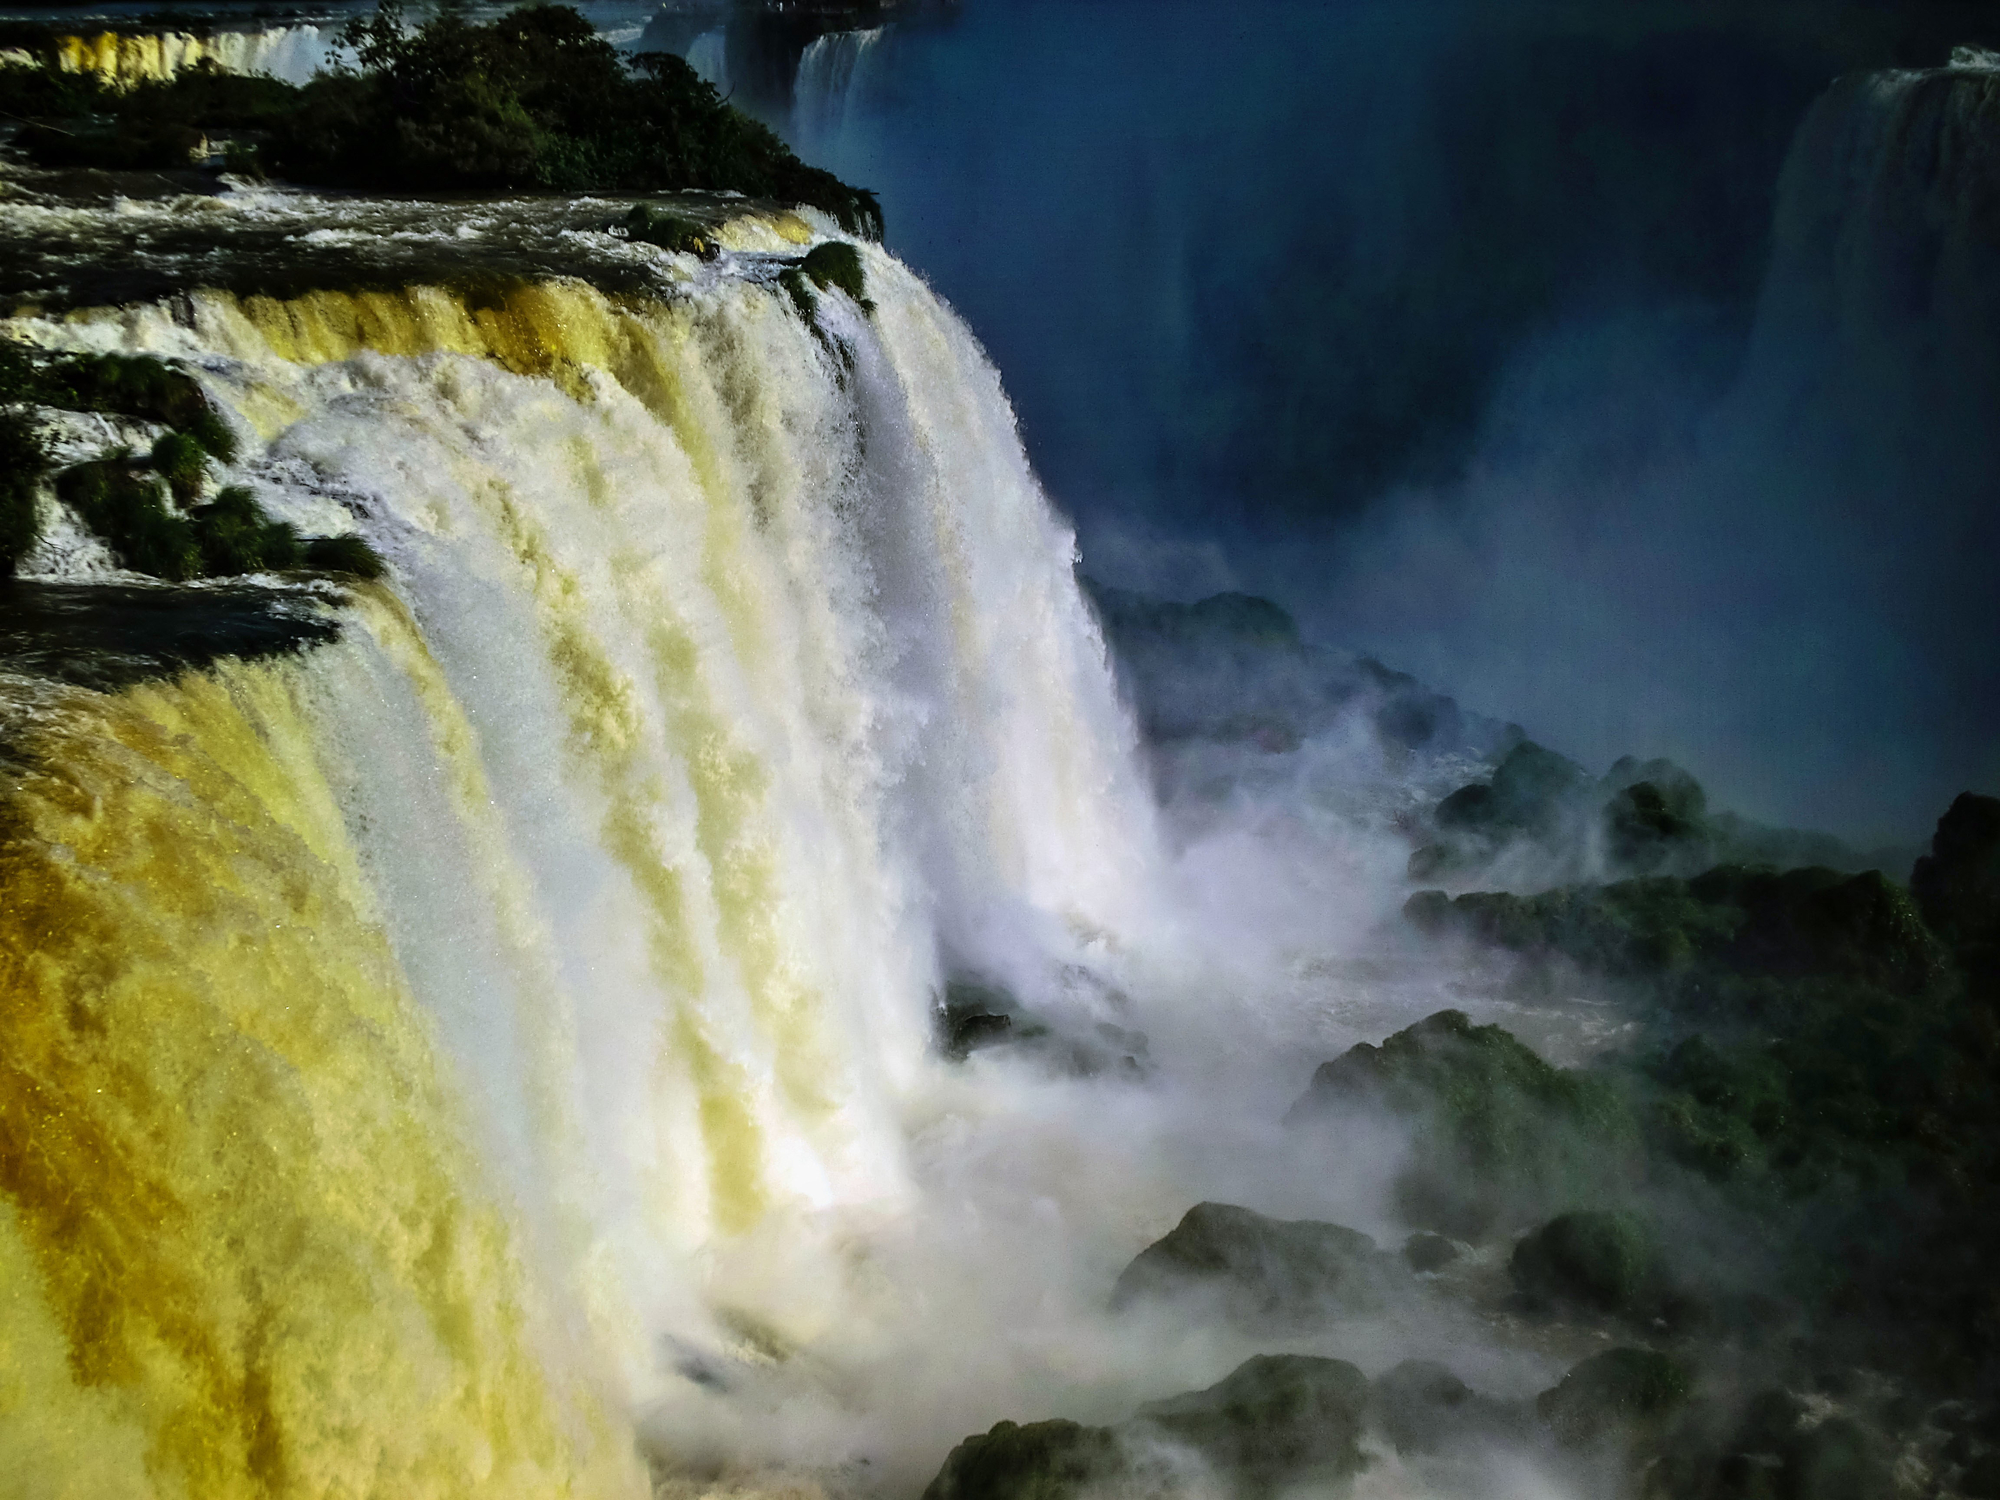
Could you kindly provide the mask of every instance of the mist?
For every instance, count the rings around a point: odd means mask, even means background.
[[[1977,567],[1996,462],[1984,432],[1991,371],[1971,352],[1942,375],[1935,351],[1991,346],[1992,313],[1975,272],[1921,286],[1936,227],[1920,186],[1875,191],[1872,270],[1838,247],[1827,208],[1850,168],[1824,140],[1793,165],[1791,227],[1781,231],[1781,180],[1808,112],[1838,76],[1869,67],[1937,65],[1993,27],[1967,6],[1770,5],[1727,16],[1694,3],[1620,9],[1615,19],[1546,5],[972,3],[891,29],[858,63],[844,107],[799,129],[833,169],[882,192],[894,243],[967,318],[1007,374],[1028,446],[1098,578],[1183,599],[1235,587],[1276,597],[1321,641],[1367,651],[1599,768],[1623,753],[1680,757],[1744,812],[1863,838],[1913,840],[1955,790],[1992,781],[2000,726]]]

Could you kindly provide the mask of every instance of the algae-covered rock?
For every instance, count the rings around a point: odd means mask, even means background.
[[[1226,1316],[1254,1323],[1297,1323],[1371,1310],[1381,1305],[1394,1273],[1392,1258],[1379,1252],[1370,1237],[1339,1225],[1312,1221],[1280,1221],[1231,1204],[1203,1203],[1192,1208],[1171,1232],[1142,1251],[1118,1278],[1110,1305],[1120,1309],[1150,1298],[1207,1293],[1215,1296]]]
[[[1637,1169],[1638,1124],[1622,1094],[1604,1079],[1553,1067],[1498,1026],[1474,1026],[1462,1012],[1447,1009],[1374,1045],[1362,1044],[1319,1068],[1308,1090],[1287,1116],[1289,1124],[1308,1125],[1356,1108],[1386,1110],[1416,1125],[1415,1151],[1396,1188],[1398,1208],[1412,1225],[1464,1239],[1476,1239],[1503,1218],[1530,1219],[1625,1184]]]
[[[2000,943],[2000,799],[1968,793],[1961,794],[1938,822],[1931,853],[1916,861],[1910,888],[1930,928],[1954,944]]]
[[[1543,1392],[1536,1400],[1536,1412],[1564,1446],[1583,1446],[1621,1429],[1638,1428],[1657,1423],[1689,1399],[1692,1383],[1687,1371],[1668,1355],[1636,1348],[1617,1348],[1589,1358],[1571,1369],[1556,1387]]]
[[[1085,1426],[1066,1420],[1050,1420],[1025,1425],[1003,1420],[984,1434],[967,1438],[951,1451],[942,1468],[924,1492],[923,1500],[1069,1500],[1123,1473],[1127,1463],[1117,1437],[1110,1429]]]
[[[1633,1312],[1657,1281],[1659,1251],[1642,1223],[1630,1214],[1593,1211],[1563,1213],[1519,1241],[1509,1262],[1509,1275],[1518,1289],[1534,1302],[1572,1304],[1611,1314]]]
[[[1365,1462],[1359,1446],[1369,1402],[1369,1383],[1356,1367],[1343,1361],[1299,1355],[1264,1355],[1251,1358],[1215,1386],[1141,1407],[1133,1428],[1149,1427],[1197,1451],[1240,1496],[1269,1495],[1281,1486],[1342,1481],[1360,1471]]]

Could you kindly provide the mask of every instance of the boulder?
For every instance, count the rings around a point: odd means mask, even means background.
[[[1306,1093],[1288,1113],[1287,1123],[1305,1127],[1357,1109],[1384,1111],[1413,1122],[1416,1148],[1396,1187],[1397,1208],[1413,1226],[1472,1241],[1512,1214],[1534,1217],[1611,1189],[1636,1170],[1637,1124],[1622,1096],[1602,1079],[1552,1066],[1498,1026],[1474,1026],[1463,1013],[1449,1009],[1391,1036],[1379,1046],[1361,1044],[1320,1067]]]
[[[1003,1420],[984,1434],[967,1438],[952,1450],[942,1468],[924,1492],[923,1500],[1069,1500],[1123,1473],[1126,1459],[1115,1434],[1110,1429],[1085,1426],[1066,1420],[1052,1420],[1023,1425]]]
[[[1583,1446],[1621,1430],[1654,1426],[1687,1401],[1692,1384],[1687,1371],[1667,1354],[1630,1347],[1612,1349],[1575,1365],[1556,1386],[1536,1397],[1536,1413],[1564,1446]]]
[[[1524,1237],[1516,1246],[1509,1263],[1509,1275],[1523,1295],[1536,1304],[1565,1304],[1610,1314],[1632,1314],[1658,1283],[1658,1251],[1644,1226],[1630,1214],[1590,1211],[1563,1213]]]
[[[1151,1298],[1207,1293],[1217,1297],[1226,1316],[1254,1324],[1295,1324],[1369,1311],[1381,1305],[1396,1274],[1393,1258],[1379,1252],[1370,1237],[1339,1225],[1312,1221],[1281,1221],[1231,1204],[1203,1203],[1192,1208],[1171,1232],[1142,1251],[1119,1277],[1110,1304],[1117,1310]]]
[[[1152,1428],[1172,1441],[1194,1449],[1242,1497],[1258,1497],[1298,1485],[1338,1483],[1359,1472],[1366,1464],[1359,1446],[1369,1402],[1369,1382],[1355,1366],[1339,1360],[1297,1355],[1264,1355],[1251,1358],[1215,1386],[1141,1407],[1132,1426]]]

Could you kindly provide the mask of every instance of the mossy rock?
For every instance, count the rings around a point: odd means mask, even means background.
[[[1431,1361],[1406,1360],[1375,1378],[1371,1386],[1371,1407],[1374,1424],[1400,1454],[1425,1454],[1525,1437],[1528,1425],[1521,1410],[1475,1392],[1446,1367]]]
[[[1570,1202],[1621,1189],[1643,1171],[1638,1121],[1623,1095],[1608,1080],[1553,1067],[1499,1026],[1474,1026],[1462,1012],[1447,1010],[1393,1035],[1378,1047],[1364,1043],[1322,1066],[1286,1120],[1300,1126],[1352,1109],[1383,1109],[1417,1124],[1414,1158],[1397,1182],[1397,1207],[1412,1225],[1462,1239],[1477,1239],[1510,1214],[1537,1217]]]
[[[1655,1426],[1686,1402],[1691,1394],[1692,1380],[1686,1369],[1668,1355],[1638,1348],[1617,1348],[1589,1358],[1571,1369],[1556,1386],[1536,1397],[1536,1413],[1564,1446],[1584,1446],[1619,1431]]]
[[[1171,1232],[1142,1251],[1118,1278],[1110,1305],[1117,1310],[1151,1299],[1200,1294],[1215,1296],[1224,1315],[1249,1323],[1291,1325],[1374,1310],[1383,1304],[1396,1277],[1392,1258],[1381,1254],[1368,1236],[1338,1225],[1313,1221],[1281,1221],[1232,1204],[1202,1203],[1191,1209]]]
[[[692,254],[704,260],[714,259],[720,253],[720,245],[712,228],[694,219],[642,204],[634,206],[620,223],[629,240],[654,245],[676,253]]]
[[[1368,1410],[1369,1384],[1359,1369],[1343,1361],[1299,1355],[1263,1355],[1250,1359],[1214,1386],[1141,1407],[1132,1426],[1148,1426],[1197,1451],[1238,1494],[1249,1497],[1267,1496],[1282,1487],[1342,1482],[1366,1465],[1359,1444]]]
[[[1085,1426],[1066,1420],[1050,1420],[1024,1425],[1002,1420],[985,1434],[967,1438],[952,1450],[941,1469],[924,1491],[923,1500],[1072,1500],[1099,1485],[1114,1480],[1126,1470],[1126,1459],[1116,1435],[1110,1429]]]
[[[858,246],[842,241],[828,241],[812,248],[803,259],[800,269],[820,289],[838,288],[865,312],[873,312],[874,305],[867,296],[865,269]]]
[[[1509,1275],[1519,1291],[1534,1303],[1574,1305],[1609,1314],[1634,1313],[1659,1282],[1659,1251],[1643,1224],[1631,1214],[1591,1211],[1563,1213],[1524,1237],[1516,1246],[1509,1263]]]

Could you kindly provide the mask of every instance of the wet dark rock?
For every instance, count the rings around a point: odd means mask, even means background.
[[[72,584],[20,580],[0,583],[0,669],[108,691],[230,657],[254,658],[291,652],[336,640],[340,626],[317,599],[298,592],[244,584],[195,588],[122,584]]]
[[[1967,792],[1959,796],[1939,821],[1930,853],[1916,862],[1910,887],[1926,922],[1945,940],[1959,945],[2000,943],[2000,799]]]
[[[1207,1293],[1217,1297],[1226,1316],[1251,1323],[1304,1324],[1379,1308],[1398,1278],[1394,1258],[1381,1253],[1368,1236],[1339,1225],[1310,1221],[1280,1221],[1231,1204],[1202,1203],[1189,1210],[1174,1230],[1141,1252],[1119,1277],[1110,1304],[1117,1310],[1148,1299]]]
[[[1405,1243],[1403,1253],[1405,1260],[1412,1269],[1420,1273],[1434,1272],[1457,1260],[1462,1254],[1461,1247],[1447,1236],[1421,1231],[1410,1236]]]
[[[1499,1026],[1474,1026],[1462,1012],[1447,1010],[1393,1035],[1378,1047],[1364,1043],[1319,1068],[1306,1093],[1288,1113],[1287,1123],[1306,1127],[1356,1109],[1381,1109],[1412,1122],[1417,1127],[1414,1157],[1396,1185],[1397,1207],[1411,1224],[1460,1239],[1478,1239],[1505,1218],[1538,1217],[1626,1182],[1635,1169],[1639,1127],[1625,1099],[1606,1081],[1578,1071],[1554,1068]]]
[[[1658,1423],[1688,1400],[1692,1384],[1688,1371],[1666,1354],[1635,1348],[1616,1348],[1586,1360],[1571,1369],[1557,1386],[1542,1393],[1536,1400],[1536,1413],[1564,1446],[1585,1446],[1613,1433]]]
[[[1571,1304],[1608,1314],[1633,1313],[1659,1281],[1659,1250],[1643,1224],[1632,1214],[1580,1211],[1562,1214],[1524,1237],[1516,1246],[1509,1263],[1509,1275],[1520,1292],[1534,1304]]]
[[[1127,1466],[1122,1448],[1112,1430],[1052,1419],[1023,1426],[1004,1420],[982,1435],[967,1438],[954,1448],[924,1493],[923,1500],[1068,1500],[1119,1476]]]
[[[963,1062],[974,1052],[1002,1046],[1016,1047],[1054,1071],[1074,1077],[1091,1077],[1109,1073],[1140,1079],[1150,1070],[1149,1041],[1143,1032],[1106,1022],[1065,1021],[1058,1023],[1026,1011],[1009,991],[980,979],[959,978],[949,981],[932,1020],[939,1052],[950,1061]]]
[[[1098,1486],[1130,1486],[1144,1492],[1171,1493],[1172,1449],[1192,1450],[1228,1494],[1240,1500],[1259,1500],[1295,1485],[1341,1483],[1366,1465],[1359,1446],[1369,1402],[1369,1384],[1359,1370],[1343,1361],[1294,1355],[1254,1356],[1214,1386],[1142,1406],[1131,1420],[1115,1428],[1091,1427],[1060,1419],[1024,1425],[1006,1421],[956,1446],[924,1494],[924,1500],[1068,1500]]]
[[[1150,1427],[1196,1450],[1243,1497],[1261,1497],[1294,1485],[1343,1481],[1361,1470],[1365,1463],[1359,1445],[1369,1401],[1369,1383],[1357,1368],[1343,1361],[1299,1355],[1262,1355],[1250,1359],[1215,1386],[1141,1407],[1133,1428]]]
[[[1146,738],[1157,747],[1205,742],[1240,745],[1271,754],[1288,752],[1354,714],[1365,717],[1383,744],[1404,749],[1458,750],[1488,756],[1511,742],[1507,726],[1463,712],[1454,701],[1371,659],[1314,645],[1303,640],[1291,615],[1269,599],[1229,592],[1184,604],[1084,580],[1125,688],[1136,709]]]
[[[1522,1437],[1527,1425],[1521,1410],[1477,1393],[1444,1366],[1430,1361],[1408,1360],[1377,1376],[1371,1387],[1372,1422],[1401,1454],[1433,1453],[1485,1441]]]

